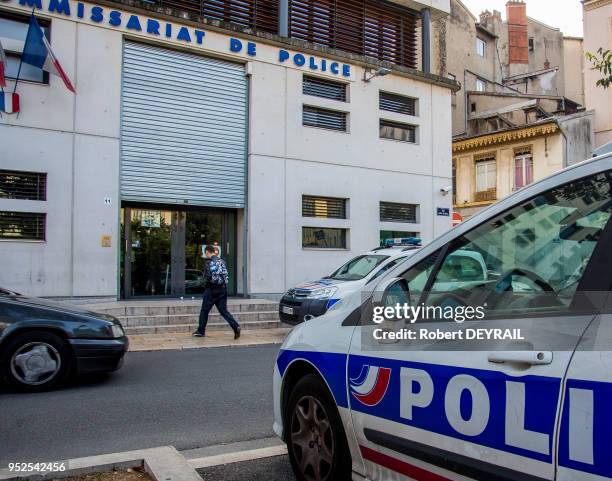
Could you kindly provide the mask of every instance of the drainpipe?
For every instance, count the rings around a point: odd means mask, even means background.
[[[429,8],[426,8],[421,11],[422,25],[422,71],[425,73],[431,73],[431,49],[430,45],[431,29],[431,13]]]
[[[283,37],[289,37],[289,0],[279,0],[279,35]]]

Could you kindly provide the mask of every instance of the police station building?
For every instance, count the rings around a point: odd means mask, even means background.
[[[455,82],[429,73],[430,22],[449,13],[449,0],[101,0],[95,3],[69,0],[1,0],[0,5],[0,39],[7,56],[8,92],[12,92],[32,10],[77,93],[71,93],[60,79],[23,63],[16,91],[21,111],[0,117],[0,287],[38,296],[131,298],[145,296],[181,296],[199,293],[203,246],[217,243],[230,269],[232,294],[263,297],[277,295],[299,282],[325,275],[349,258],[379,245],[384,238],[417,235],[428,241],[451,227],[451,98]]]

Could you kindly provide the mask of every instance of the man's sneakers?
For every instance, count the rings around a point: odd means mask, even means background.
[[[191,335],[194,337],[205,337],[205,334],[198,331],[196,331]]]
[[[241,329],[239,326],[234,332],[234,339],[237,340],[241,335]]]

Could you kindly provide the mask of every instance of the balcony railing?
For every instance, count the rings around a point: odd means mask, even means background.
[[[496,188],[492,189],[491,189],[484,191],[476,192],[475,195],[475,202],[495,201],[497,196],[496,193]]]

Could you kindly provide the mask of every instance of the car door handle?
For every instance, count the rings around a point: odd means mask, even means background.
[[[510,363],[536,365],[546,365],[551,363],[553,359],[553,353],[550,351],[501,351],[488,354],[488,361],[494,363]]]

